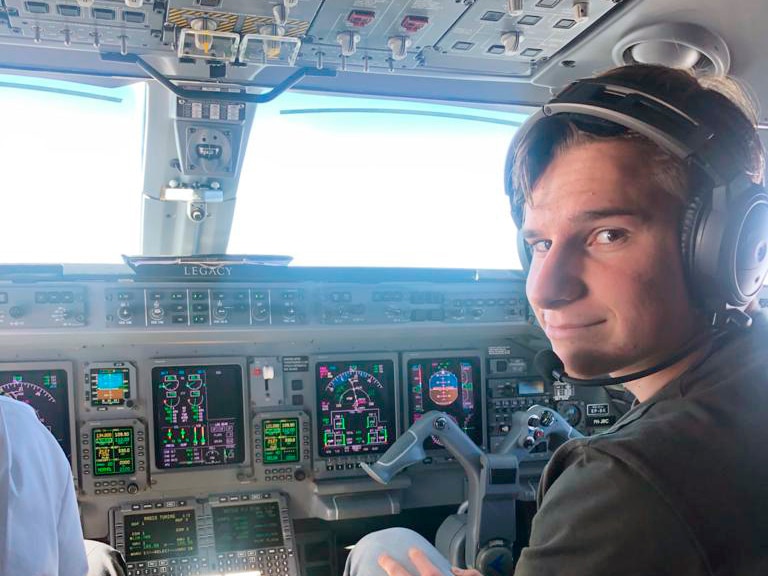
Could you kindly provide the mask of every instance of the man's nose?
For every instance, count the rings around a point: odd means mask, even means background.
[[[577,250],[572,249],[565,245],[560,246],[554,245],[544,254],[536,254],[534,258],[527,278],[526,291],[530,303],[537,309],[557,309],[584,296],[587,290],[583,276],[584,270],[583,258]]]

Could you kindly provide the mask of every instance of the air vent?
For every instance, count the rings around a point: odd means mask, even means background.
[[[636,30],[623,38],[613,49],[613,59],[618,65],[638,63],[659,64],[675,68],[692,70],[696,72],[726,75],[730,66],[730,54],[727,46],[721,38],[712,32],[700,26],[686,23],[666,23],[649,26]]]

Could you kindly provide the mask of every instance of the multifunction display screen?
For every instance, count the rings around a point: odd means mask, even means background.
[[[89,369],[90,401],[91,406],[96,407],[119,406],[125,405],[126,400],[130,398],[130,371],[128,367],[103,367]]]
[[[216,553],[239,552],[249,550],[278,547],[283,545],[283,536],[279,505],[275,502],[217,507],[212,508],[214,534]]]
[[[317,419],[319,452],[321,456],[333,456],[378,453],[384,452],[395,441],[396,427],[394,368],[392,360],[344,361],[324,362],[316,364],[317,390]]]
[[[476,357],[450,358],[414,359],[407,363],[410,415],[410,424],[416,422],[424,413],[435,410],[447,413],[476,444],[482,445],[480,359]],[[432,449],[440,444],[429,438],[424,446]]]
[[[281,464],[298,462],[300,458],[299,431],[299,418],[276,418],[262,420],[263,464]]]
[[[132,427],[105,427],[103,428],[93,428],[92,433],[93,459],[94,476],[129,475],[135,473],[135,460],[134,431]]]
[[[197,555],[197,535],[195,510],[184,510],[161,511],[144,514],[135,514],[125,515],[124,520],[126,562],[137,562],[193,556]]]
[[[152,368],[154,411],[155,462],[157,467],[163,469],[202,466],[226,465],[242,463],[245,457],[243,387],[241,365],[212,365],[208,366],[173,366]]]
[[[521,379],[516,382],[519,396],[537,395],[541,395],[545,393],[545,389],[543,380],[536,379],[530,380],[525,380]]]
[[[35,411],[38,418],[53,435],[69,459],[71,455],[71,448],[68,384],[66,371],[59,369],[49,370],[41,369],[38,370],[0,371],[0,394],[10,397],[30,405]]]

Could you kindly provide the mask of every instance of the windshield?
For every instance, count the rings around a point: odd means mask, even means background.
[[[502,174],[507,147],[516,129],[526,118],[521,114],[387,100],[288,93],[257,108],[243,167],[228,252],[286,254],[294,257],[293,265],[490,268],[507,269],[520,267],[515,247],[515,230],[504,191]]]
[[[73,83],[18,76],[0,76],[0,107],[3,111],[3,138],[0,142],[5,204],[0,214],[0,263],[77,263],[113,263],[122,261],[121,254],[138,253],[140,246],[140,231],[145,88],[143,84],[114,88],[103,88]]]
[[[461,107],[356,97],[340,97],[290,92],[257,107],[238,188],[235,215],[227,251],[232,254],[282,254],[294,257],[292,265],[329,266],[492,268],[520,268],[515,248],[515,233],[502,183],[503,164],[508,143],[525,115]],[[141,83],[116,89],[20,76],[0,76],[0,103],[3,107],[5,136],[1,145],[7,204],[1,215],[0,263],[119,263],[123,254],[140,254],[141,206],[146,86]]]

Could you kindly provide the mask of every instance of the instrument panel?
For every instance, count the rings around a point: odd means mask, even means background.
[[[531,348],[545,343],[530,320],[520,280],[430,282],[420,280],[340,283],[316,280],[301,282],[128,282],[105,278],[66,282],[11,283],[0,288],[6,296],[0,308],[34,300],[34,292],[76,293],[84,314],[79,326],[52,324],[44,313],[28,307],[25,327],[0,325],[0,391],[31,405],[71,459],[86,538],[108,538],[126,554],[133,574],[162,567],[182,572],[258,569],[260,556],[286,555],[287,573],[292,576],[288,533],[283,522],[283,545],[273,534],[274,509],[239,508],[259,497],[279,504],[281,521],[350,520],[395,514],[410,508],[456,505],[465,499],[464,475],[440,444],[427,440],[427,460],[411,468],[390,486],[374,484],[360,466],[375,461],[421,415],[434,408],[447,412],[481,448],[493,451],[508,430],[513,413],[535,402],[556,408],[585,433],[616,419],[605,398],[590,399],[550,387],[531,373]],[[550,455],[546,446],[536,457],[542,465]],[[250,525],[265,525],[258,534],[246,531]],[[264,565],[262,573],[285,568]],[[527,472],[534,478],[542,466]]]

